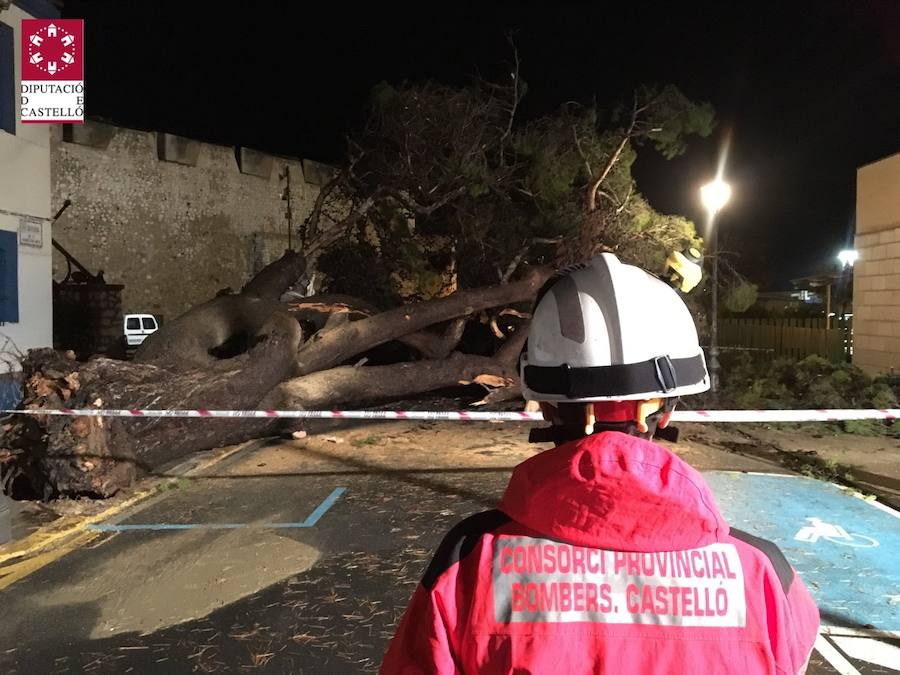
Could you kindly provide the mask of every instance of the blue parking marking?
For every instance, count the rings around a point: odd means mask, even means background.
[[[337,487],[301,522],[271,523],[160,523],[138,524],[88,524],[88,529],[96,531],[132,531],[203,530],[229,530],[246,528],[251,529],[296,529],[313,527],[346,491],[346,487]]]
[[[832,484],[805,477],[713,471],[704,474],[726,519],[731,525],[776,543],[800,574],[818,604],[824,625],[862,626],[891,631],[900,630],[900,526],[900,514],[886,507],[869,503]]]
[[[321,518],[334,504],[346,490],[346,488],[340,487],[334,490],[306,519],[303,523],[299,524],[298,527],[313,527]]]

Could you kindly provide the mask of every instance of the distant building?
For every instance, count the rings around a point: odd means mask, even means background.
[[[4,407],[19,395],[12,374],[19,370],[13,355],[37,347],[52,346],[51,226],[50,126],[43,124],[21,124],[18,120],[21,64],[20,31],[22,19],[59,17],[56,6],[45,0],[14,0],[7,10],[0,11],[0,357],[0,402]]]
[[[900,371],[900,152],[858,169],[857,176],[856,236],[855,245],[860,257],[854,267],[854,363],[869,372]]]

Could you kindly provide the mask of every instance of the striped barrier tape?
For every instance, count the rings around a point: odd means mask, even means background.
[[[104,409],[64,409],[51,409],[0,410],[1,415],[11,414],[143,418],[272,418],[317,419],[404,420],[445,421],[518,421],[539,422],[544,421],[541,412],[445,411],[300,410],[165,410],[143,409],[122,410]],[[802,410],[675,410],[672,417],[672,422],[828,422],[858,420],[892,420],[900,418],[900,409],[806,409]]]

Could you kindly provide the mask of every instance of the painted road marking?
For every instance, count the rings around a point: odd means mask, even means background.
[[[835,485],[802,476],[746,474],[735,472],[711,471],[704,474],[727,521],[736,527],[776,543],[800,574],[820,609],[823,623],[871,627],[883,631],[900,631],[900,602],[892,601],[900,588],[900,527],[895,512],[885,506],[868,502]],[[840,532],[827,527],[837,523],[852,538],[848,541]],[[809,526],[814,531],[806,530],[799,541],[795,536]],[[867,548],[843,544],[851,543],[867,543]]]
[[[818,635],[815,644],[815,648],[824,659],[841,675],[861,675],[859,671],[833,646],[832,646],[824,636]]]
[[[0,567],[0,591],[48,564],[57,560],[74,550],[88,543],[99,536],[98,533],[82,530],[79,534],[64,541],[56,547],[20,561]]]
[[[843,527],[839,525],[825,522],[819,518],[806,518],[809,524],[800,529],[794,536],[794,540],[807,542],[815,544],[821,538],[831,543],[848,546],[865,548],[878,546],[879,542],[873,538],[862,535],[850,533]]]
[[[94,523],[114,516],[156,493],[152,490],[143,490],[122,502],[91,516],[86,517],[64,516],[39,529],[21,540],[0,548],[0,563],[4,563],[17,558],[22,558],[36,553],[87,529]],[[0,567],[1,575],[7,567]]]
[[[833,636],[832,641],[849,656],[856,660],[888,668],[900,668],[900,648],[890,644],[869,638],[855,637]]]
[[[297,529],[313,527],[348,489],[344,487],[338,487],[333,490],[310,514],[303,522],[270,523],[161,523],[139,524],[88,524],[88,530],[105,532],[141,531],[194,530],[198,529],[205,530],[263,529]]]

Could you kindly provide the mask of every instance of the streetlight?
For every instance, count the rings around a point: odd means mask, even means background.
[[[710,242],[710,249],[713,260],[712,265],[712,281],[709,366],[711,390],[713,395],[713,401],[717,400],[719,388],[718,331],[718,274],[717,239],[714,227],[714,220],[716,215],[725,205],[731,197],[731,186],[718,175],[714,180],[701,187],[700,192],[701,200],[708,213],[708,226],[707,230]]]
[[[728,183],[717,177],[716,179],[701,187],[701,199],[703,204],[712,217],[729,201],[731,194],[731,188]]]
[[[853,267],[859,256],[858,251],[853,249],[846,249],[839,252],[837,258],[841,264],[843,269],[847,267]]]

